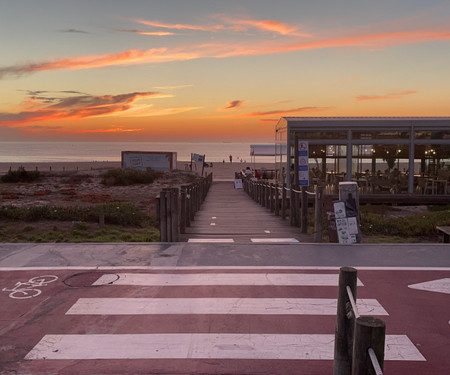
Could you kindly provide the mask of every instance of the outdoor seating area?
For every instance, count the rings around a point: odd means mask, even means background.
[[[311,190],[317,185],[325,186],[325,193],[334,193],[338,191],[339,183],[345,181],[357,181],[361,193],[370,194],[450,195],[450,118],[436,117],[398,117],[394,118],[378,117],[321,118],[301,117],[282,117],[276,127],[276,163],[278,183],[285,183],[289,186],[308,186]]]

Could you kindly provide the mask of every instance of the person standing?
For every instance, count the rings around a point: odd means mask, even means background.
[[[230,163],[232,163],[233,156],[232,158],[232,156],[231,153],[229,157]]]

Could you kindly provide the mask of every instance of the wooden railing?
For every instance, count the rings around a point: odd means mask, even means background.
[[[315,192],[308,192],[306,188],[302,187],[300,191],[293,188],[287,188],[285,184],[281,185],[260,180],[258,181],[253,181],[247,178],[243,178],[243,186],[244,190],[253,200],[283,219],[289,218],[289,225],[294,226],[301,227],[301,233],[307,233],[308,223],[308,197],[314,197],[313,203],[314,211],[314,236],[315,242],[322,242],[322,224],[324,209],[323,199],[324,195],[322,186],[316,186]]]
[[[160,233],[160,242],[178,242],[180,238],[180,234],[184,234],[194,218],[196,212],[200,210],[201,205],[205,199],[212,183],[212,173],[197,182],[182,186],[179,188],[171,188],[163,189],[157,199],[157,216],[159,221]]]

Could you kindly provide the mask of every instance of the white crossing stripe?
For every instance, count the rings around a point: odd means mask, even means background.
[[[188,239],[188,242],[193,243],[233,243],[234,241],[235,240],[230,238],[218,239],[211,239],[205,238],[207,239]]]
[[[251,242],[258,243],[299,243],[299,241],[297,239],[293,238],[251,238]]]
[[[240,314],[271,315],[335,315],[337,311],[337,300],[322,298],[81,298],[67,311],[67,315],[135,315],[158,314]],[[357,299],[358,312],[362,315],[389,315],[376,299]]]
[[[25,360],[52,359],[81,360],[88,359],[184,359],[190,358],[199,359],[250,359],[311,360],[332,360],[334,351],[334,334],[220,334],[216,333],[208,334],[179,333],[174,334],[104,334],[82,335],[47,335],[26,355]],[[426,361],[406,335],[387,335],[385,343],[385,360]]]
[[[109,274],[103,275],[91,285],[102,285],[110,283],[116,285],[155,286],[201,286],[222,285],[267,286],[271,285],[276,286],[338,286],[339,274],[300,274],[278,273],[212,273],[190,274],[168,274],[134,273],[118,273],[113,275]],[[358,278],[358,287],[363,285]]]
[[[450,294],[450,278],[444,278],[442,279],[434,280],[416,284],[408,285],[409,288],[414,289],[434,292],[438,292],[443,293]]]

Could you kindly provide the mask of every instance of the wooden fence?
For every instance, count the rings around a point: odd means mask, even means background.
[[[160,242],[178,242],[180,235],[186,233],[186,227],[189,227],[196,213],[205,199],[210,187],[212,183],[212,173],[197,182],[188,185],[184,185],[179,188],[171,188],[163,189],[157,199],[157,215],[160,227]]]
[[[322,242],[322,226],[324,211],[324,197],[323,186],[316,186],[316,191],[313,193],[307,191],[306,187],[302,187],[300,191],[293,188],[288,188],[284,185],[262,181],[253,181],[247,178],[243,178],[243,186],[244,190],[253,200],[283,219],[289,218],[289,222],[291,226],[296,226],[301,228],[301,233],[307,233],[308,221],[308,202],[312,200],[314,209],[314,236],[315,242]]]

